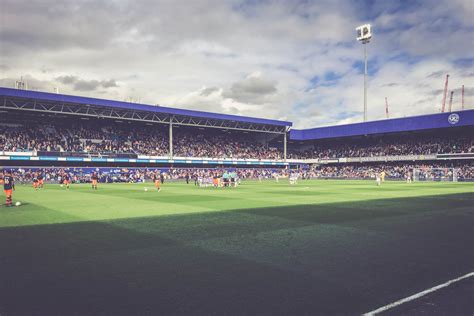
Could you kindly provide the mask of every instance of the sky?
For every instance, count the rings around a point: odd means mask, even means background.
[[[385,119],[385,98],[387,96],[391,118],[440,112],[445,76],[449,74],[449,91],[454,90],[453,110],[461,110],[461,86],[465,84],[465,108],[474,109],[474,0],[399,1],[393,0],[324,0],[318,1],[260,0],[110,0],[104,1],[0,0],[0,86],[12,87],[22,76],[31,90],[53,92],[56,87],[60,93],[208,111],[291,121],[296,129],[359,122],[363,119],[363,45],[356,41],[356,26],[367,23],[372,25],[373,37],[368,46],[368,120]]]

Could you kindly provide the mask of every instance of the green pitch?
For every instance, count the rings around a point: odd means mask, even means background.
[[[285,181],[244,182],[239,188],[200,188],[182,183],[165,183],[158,194],[151,184],[102,184],[96,192],[87,185],[72,185],[69,191],[57,185],[46,185],[45,189],[36,192],[29,186],[17,186],[13,202],[22,201],[22,206],[11,208],[0,207],[0,314],[158,314],[361,314],[474,270],[473,240],[474,208],[474,183],[403,183],[387,182],[377,188],[374,181],[301,181],[294,187]]]

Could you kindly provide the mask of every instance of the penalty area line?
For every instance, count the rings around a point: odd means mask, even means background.
[[[370,316],[375,315],[393,308],[408,302],[412,301],[443,288],[447,287],[452,284],[467,278],[474,276],[474,271],[454,279],[448,281],[442,284],[433,287],[410,296],[381,307],[377,309],[363,314],[363,316]]]

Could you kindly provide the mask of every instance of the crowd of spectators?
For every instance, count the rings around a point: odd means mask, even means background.
[[[0,126],[0,151],[8,151],[19,152],[23,151],[42,152],[57,152],[88,153],[94,155],[98,155],[108,153],[142,153],[150,155],[167,155],[168,149],[168,139],[161,133],[151,129],[145,132],[137,128],[124,129],[107,126],[89,125],[70,125],[66,127],[58,125],[45,125],[43,126]]]
[[[63,152],[87,154],[98,156],[108,154],[132,153],[137,155],[158,156],[169,156],[169,142],[168,133],[161,129],[156,129],[148,126],[142,127],[127,127],[88,125],[70,125],[66,127],[48,125],[46,126],[0,126],[0,151],[9,151],[18,152],[22,151],[41,152]],[[177,129],[174,133],[174,141],[173,148],[174,156],[185,157],[232,158],[271,159],[282,159],[282,152],[276,148],[270,147],[249,137],[237,136],[225,133],[201,133],[188,129]]]
[[[416,135],[406,136],[377,138],[355,139],[348,141],[317,142],[302,150],[295,149],[289,154],[289,158],[327,158],[360,157],[393,156],[404,155],[424,155],[435,154],[458,153],[474,153],[474,137],[467,135],[457,137],[424,135]]]
[[[454,175],[453,171],[455,168],[455,175],[459,180],[474,179],[474,164],[469,162],[451,163],[450,164],[435,162],[430,163],[419,164],[409,163],[383,164],[378,163],[366,164],[351,164],[323,165],[307,170],[303,171],[305,178],[334,178],[357,179],[368,179],[375,178],[375,174],[384,171],[387,179],[402,180],[409,176],[414,177],[419,180],[438,180],[442,178],[444,180],[452,179]]]
[[[23,126],[0,126],[0,151],[38,151],[42,150],[47,151],[63,151],[66,146],[67,148],[67,140],[52,127],[48,126],[40,129],[30,128],[26,128]]]
[[[253,140],[226,134],[195,134],[187,132],[178,133],[174,145],[174,155],[180,157],[197,157],[220,158],[235,158],[270,159],[275,160],[282,159],[282,152],[276,148],[271,147]]]
[[[41,126],[27,125],[10,126],[0,125],[0,151],[63,152],[94,156],[125,153],[137,155],[156,156],[169,156],[169,138],[167,129],[163,126],[152,126],[141,124],[81,123],[75,122],[71,124],[45,124]],[[412,135],[354,139],[350,141],[319,141],[309,145],[293,146],[289,151],[288,158],[302,159],[309,158],[372,157],[377,156],[412,155],[422,155],[446,153],[474,153],[474,137],[467,135],[453,137],[448,135],[443,136],[423,135]],[[180,127],[173,131],[173,157],[240,158],[282,160],[283,156],[282,148],[278,148],[247,134],[235,132],[231,133],[218,130],[204,130]]]

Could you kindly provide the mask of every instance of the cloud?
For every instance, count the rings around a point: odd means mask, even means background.
[[[118,87],[118,86],[117,82],[113,79],[111,79],[102,81],[101,82],[102,87],[107,88]]]
[[[99,81],[95,80],[91,80],[87,81],[83,80],[80,80],[74,83],[74,90],[79,91],[88,91],[97,90],[101,85]]]
[[[438,78],[444,75],[445,75],[445,71],[435,71],[437,72],[433,72],[428,75],[427,78]]]
[[[268,97],[274,95],[278,90],[276,86],[276,82],[267,78],[262,77],[260,73],[249,75],[249,76],[243,80],[233,83],[231,87],[223,92],[223,97],[232,99],[239,102],[254,104],[260,104],[268,102]]]
[[[49,92],[53,92],[55,84],[49,81],[40,79],[29,74],[16,78],[12,77],[8,77],[0,78],[0,86],[14,88],[15,86],[15,82],[21,80],[25,83],[28,90],[32,90]]]
[[[58,3],[52,0],[38,1],[27,1],[5,0],[1,4],[2,14],[2,27],[0,31],[0,41],[5,44],[2,48],[4,54],[8,55],[29,50],[34,50],[38,52],[79,47],[87,49],[96,49],[107,46],[118,33],[125,16],[121,13],[121,8],[113,1],[98,2],[94,1],[78,1]],[[113,12],[117,14],[114,18]]]
[[[200,95],[200,96],[204,96],[205,97],[209,96],[214,93],[219,91],[219,88],[215,87],[208,87],[210,88],[205,88],[201,90]]]
[[[74,76],[61,76],[57,78],[56,79],[56,80],[64,84],[71,85],[69,84],[73,84],[79,80],[78,77]]]
[[[472,106],[474,81],[472,65],[474,59],[473,20],[474,10],[471,0],[413,1],[407,2],[331,0],[310,1],[298,0],[239,1],[197,0],[184,2],[167,0],[119,1],[114,0],[57,2],[53,0],[30,1],[4,0],[1,5],[0,52],[0,84],[10,86],[23,75],[32,88],[47,91],[57,87],[64,93],[122,100],[132,97],[146,103],[252,116],[292,120],[297,128],[361,120],[363,99],[362,69],[363,47],[354,40],[354,26],[368,22],[373,23],[374,37],[368,46],[369,66],[369,119],[384,118],[384,98],[388,97],[392,117],[436,112],[441,102],[445,74],[450,73],[449,89],[455,89],[455,102],[459,101],[458,89],[465,84],[465,105]]]
[[[114,79],[102,80],[101,81],[97,80],[88,80],[82,79],[76,76],[67,75],[65,76],[60,76],[56,78],[57,81],[65,85],[69,85],[73,87],[73,90],[78,91],[92,91],[96,90],[100,88],[108,88],[119,87]]]

